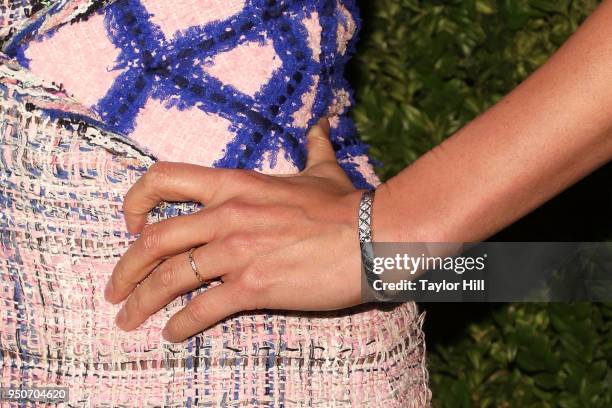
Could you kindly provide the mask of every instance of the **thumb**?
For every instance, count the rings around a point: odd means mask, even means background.
[[[327,118],[322,118],[309,131],[307,137],[307,154],[308,152],[306,167],[308,169],[319,164],[331,162],[336,162],[336,155],[329,137],[330,129],[330,125]]]

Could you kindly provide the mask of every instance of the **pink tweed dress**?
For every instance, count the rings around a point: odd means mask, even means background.
[[[304,167],[306,130],[322,116],[331,117],[332,139],[339,162],[356,186],[364,189],[379,183],[347,112],[352,102],[351,91],[342,74],[351,52],[360,22],[354,0],[0,0],[0,386],[69,386],[69,401],[59,406],[216,407],[424,407],[430,404],[422,320],[414,302],[389,306],[365,305],[341,312],[313,313],[252,312],[235,315],[180,344],[165,343],[160,333],[166,321],[206,286],[175,300],[134,332],[124,333],[113,324],[118,307],[103,301],[103,289],[116,262],[134,239],[125,229],[121,207],[124,193],[158,159],[232,168],[249,168],[272,174],[294,174]],[[165,203],[150,213],[151,222],[196,211],[196,204]],[[0,400],[1,407],[14,405]]]

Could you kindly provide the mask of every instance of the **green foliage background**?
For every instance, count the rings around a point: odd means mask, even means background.
[[[348,72],[356,91],[356,106],[353,112],[362,138],[372,146],[371,153],[384,164],[378,170],[383,179],[390,177],[499,100],[552,55],[599,3],[595,0],[429,0],[364,0],[360,2],[364,24],[357,55]],[[612,306],[599,304],[423,305],[428,314],[427,325],[429,367],[435,407],[612,407]],[[595,241],[612,238],[612,210],[611,168],[607,166],[495,237],[499,240]]]

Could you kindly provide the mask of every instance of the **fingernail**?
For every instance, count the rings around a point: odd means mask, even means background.
[[[324,117],[320,119],[319,118],[318,125],[320,126],[327,132],[331,131],[330,130],[330,124],[328,119],[326,118],[328,117]]]
[[[123,306],[120,311],[118,313],[115,320],[115,323],[120,327],[127,322],[127,312],[125,308]]]
[[[171,341],[169,337],[169,332],[167,328],[168,327],[164,327],[161,334],[162,334],[162,337],[167,341]]]
[[[104,297],[106,301],[110,302],[110,297],[113,291],[113,285],[112,280],[108,280],[107,284],[104,291]]]

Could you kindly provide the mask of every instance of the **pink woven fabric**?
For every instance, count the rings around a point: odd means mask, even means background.
[[[206,287],[177,299],[133,332],[123,333],[113,323],[118,307],[104,302],[102,290],[116,262],[135,238],[126,233],[121,206],[124,193],[159,158],[215,166],[244,129],[220,113],[203,112],[197,104],[188,108],[175,99],[147,97],[135,116],[134,126],[125,136],[107,128],[99,103],[119,76],[131,68],[115,64],[119,51],[106,35],[101,14],[86,14],[113,1],[61,0],[52,14],[43,8],[33,17],[43,35],[32,40],[24,51],[30,70],[0,53],[0,383],[4,386],[69,386],[71,406],[215,406],[424,407],[430,404],[422,320],[414,303],[380,307],[366,305],[346,311],[323,313],[244,313],[230,318],[178,345],[164,342],[160,332],[167,319]],[[200,68],[230,88],[257,100],[282,65],[278,44],[268,37],[229,49],[208,60],[198,61]],[[247,1],[141,0],[164,36],[181,36],[193,27],[227,19],[243,10]],[[295,105],[284,122],[306,130],[323,96],[319,73],[312,73],[311,84],[298,88]],[[259,170],[270,173],[294,173],[300,170],[290,154],[291,144],[261,153]],[[345,54],[357,23],[343,2],[330,1],[341,24],[337,24],[335,52]],[[325,54],[319,13],[299,20],[315,61]],[[333,89],[328,111],[334,130],[343,129],[342,115],[350,104],[349,92],[338,86]],[[379,183],[366,156],[358,154],[341,159],[372,185]],[[151,222],[195,211],[196,204],[165,204],[151,212]],[[14,31],[0,31],[9,44],[28,23],[23,12],[10,20]]]
[[[59,29],[56,34],[42,42],[33,42],[27,49],[26,57],[30,60],[29,67],[34,74],[49,81],[60,83],[67,89],[74,98],[91,107],[104,96],[122,70],[111,70],[114,63],[120,52],[107,38],[102,15],[94,15],[87,20],[79,24],[68,25]]]

